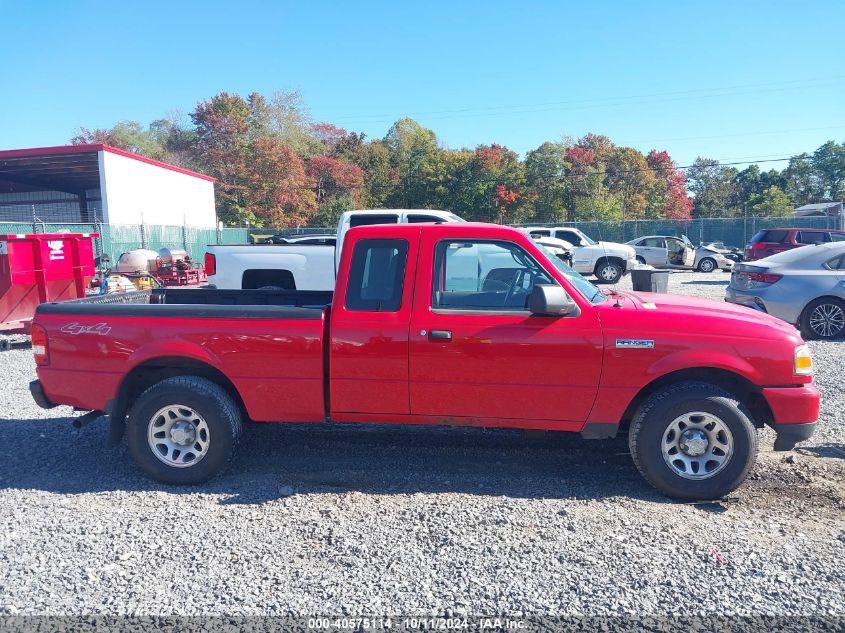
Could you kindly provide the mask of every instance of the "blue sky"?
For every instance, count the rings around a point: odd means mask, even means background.
[[[498,142],[522,153],[547,140],[594,131],[641,150],[666,149],[683,166],[699,155],[730,161],[768,160],[814,149],[827,139],[845,140],[845,69],[841,28],[845,21],[845,3],[838,1],[707,2],[531,2],[527,1],[309,2],[83,2],[0,0],[3,23],[4,79],[0,110],[0,149],[65,144],[79,126],[104,127],[128,118],[147,123],[171,110],[191,111],[197,101],[223,90],[242,93],[298,89],[314,118],[381,138],[395,119],[408,115],[435,131],[442,145],[453,148]]]

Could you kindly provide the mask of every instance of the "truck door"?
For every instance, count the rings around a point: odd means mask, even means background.
[[[409,344],[411,414],[435,417],[437,423],[486,424],[494,426],[510,419],[509,425],[529,424],[544,420],[565,431],[586,420],[596,395],[602,357],[602,333],[595,313],[591,310],[574,317],[532,316],[525,307],[527,298],[536,283],[559,283],[529,253],[516,243],[455,238],[439,239],[427,233],[421,242]]]
[[[684,240],[670,237],[666,238],[668,261],[668,266],[674,268],[691,268],[694,262],[695,254],[694,248],[687,246]]]
[[[410,231],[407,238],[362,239],[354,243],[350,266],[341,272],[331,313],[329,370],[330,406],[332,412],[371,414],[409,414],[408,370],[408,325],[410,320],[413,284],[406,282],[406,269],[413,266],[417,256],[419,232],[412,239]]]
[[[668,252],[665,238],[654,237],[645,239],[641,242],[642,246],[643,256],[646,261],[646,264],[657,267],[666,267],[668,264]]]

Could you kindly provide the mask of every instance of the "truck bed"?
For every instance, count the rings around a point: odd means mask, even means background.
[[[190,372],[218,372],[232,383],[251,419],[258,421],[291,421],[316,422],[325,420],[323,339],[325,328],[326,303],[332,294],[316,292],[192,289],[164,289],[155,291],[109,295],[73,301],[42,304],[37,311],[39,325],[49,334],[50,347],[55,353],[50,364],[39,369],[48,399],[89,410],[105,410],[109,402],[117,398],[125,378],[140,374],[153,375],[180,366],[193,367]]]

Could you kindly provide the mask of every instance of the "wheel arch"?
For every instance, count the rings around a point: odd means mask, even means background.
[[[802,308],[799,313],[798,320],[799,325],[804,317],[809,306],[813,303],[821,299],[832,299],[840,304],[845,305],[845,300],[841,297],[831,294],[824,294],[813,298],[806,302]]]
[[[620,426],[627,426],[641,405],[653,394],[661,389],[680,382],[700,382],[715,385],[736,396],[739,401],[745,405],[752,414],[752,421],[756,427],[761,428],[773,420],[773,413],[762,393],[761,389],[747,378],[738,372],[722,368],[701,366],[675,370],[661,375],[655,378],[643,387],[639,391],[627,406],[620,421]]]
[[[714,256],[708,255],[704,255],[699,258],[698,261],[694,262],[694,269],[700,272],[702,263],[706,260],[709,260],[713,262],[713,271],[718,270],[719,266],[718,262]]]
[[[626,274],[627,269],[625,260],[618,256],[609,254],[607,255],[602,254],[597,257],[594,265],[593,266],[592,274],[598,279],[599,283],[609,283],[601,279],[599,272],[600,268],[606,263],[611,263],[620,267],[620,275],[619,279]]]
[[[126,416],[134,402],[146,389],[168,378],[179,376],[196,376],[204,378],[221,387],[234,401],[240,410],[243,417],[248,419],[246,408],[240,395],[232,380],[221,371],[207,362],[193,357],[164,355],[150,358],[138,363],[128,371],[121,382],[114,400],[110,401],[107,407],[110,420],[109,445],[114,446],[120,441],[125,431],[125,422]]]

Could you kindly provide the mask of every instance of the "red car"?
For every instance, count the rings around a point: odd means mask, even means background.
[[[757,456],[757,428],[767,424],[777,432],[776,450],[789,450],[813,433],[820,408],[809,353],[795,328],[773,317],[730,304],[680,296],[627,293],[598,289],[520,231],[495,225],[459,223],[436,225],[389,225],[352,228],[342,251],[335,292],[204,290],[158,293],[159,303],[136,305],[53,303],[38,308],[32,338],[38,377],[29,387],[39,406],[63,404],[90,411],[81,422],[108,415],[112,444],[126,432],[133,459],[153,478],[171,484],[197,484],[221,472],[233,458],[244,420],[313,423],[361,422],[496,427],[578,432],[587,438],[610,438],[626,427],[633,459],[643,476],[665,494],[684,499],[717,499],[737,487],[747,476]],[[207,305],[171,304],[179,299]]]
[[[834,241],[845,241],[845,231],[833,229],[774,228],[759,230],[745,247],[744,256],[745,261],[751,261],[764,258],[777,253],[803,246]]]

